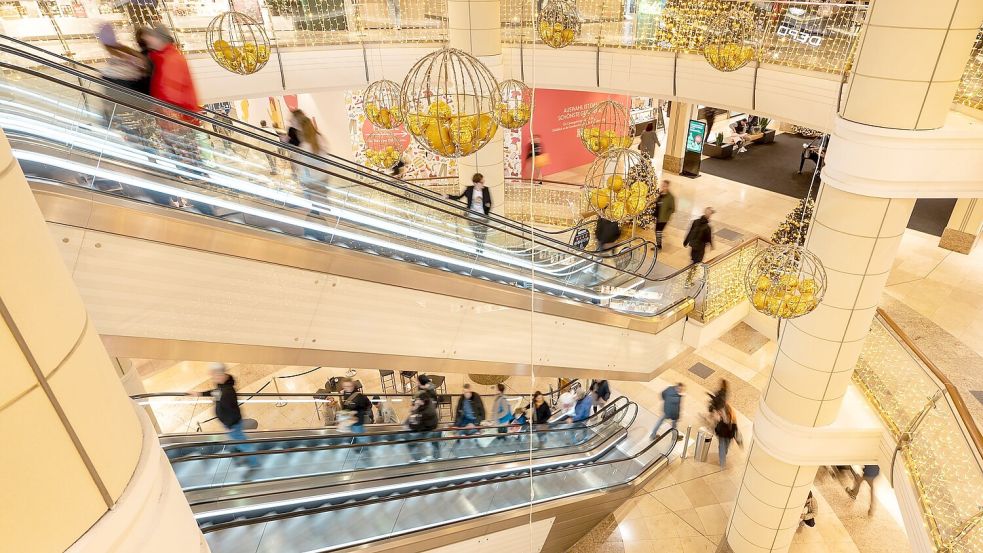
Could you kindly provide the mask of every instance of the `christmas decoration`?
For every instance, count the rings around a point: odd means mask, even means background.
[[[537,19],[537,27],[539,35],[545,44],[553,48],[561,48],[569,45],[578,37],[581,29],[581,20],[575,2],[571,0],[547,0],[540,10]]]
[[[652,42],[662,47],[675,51],[686,53],[700,53],[702,49],[707,22],[720,13],[725,13],[732,2],[731,0],[703,0],[699,2],[694,2],[690,0],[668,0],[665,4],[659,24],[652,29]]]
[[[266,65],[270,58],[270,42],[262,26],[247,15],[235,11],[223,13],[212,19],[206,29],[206,43],[209,54],[216,63],[230,72],[245,75],[256,73]]]
[[[703,44],[703,53],[705,58],[711,66],[721,71],[728,72],[742,68],[756,56],[757,46],[761,32],[755,20],[751,4],[737,4],[728,12],[719,14],[712,19],[705,32]]]
[[[378,129],[368,134],[365,138],[365,150],[366,164],[371,167],[379,169],[391,169],[398,163],[405,148],[404,144],[394,132],[390,130]]]
[[[791,244],[803,246],[805,242],[805,238],[807,234],[812,216],[815,203],[812,198],[803,198],[795,209],[787,215],[786,220],[781,223],[772,236],[772,242],[782,245]]]
[[[495,98],[498,93],[498,82],[486,66],[470,54],[454,48],[444,47],[418,61],[408,72],[400,90],[400,104],[404,109],[407,130],[422,147],[443,157],[460,157],[475,153],[490,141],[498,129],[498,123],[493,116],[495,112]]]
[[[398,127],[403,121],[403,109],[400,104],[400,85],[390,80],[380,80],[369,84],[364,93],[363,99],[365,116],[374,126],[384,129],[392,129]]]
[[[769,316],[787,319],[795,318],[809,313],[821,302],[826,290],[826,274],[821,262],[816,256],[801,246],[790,244],[772,246],[758,253],[751,261],[744,276],[744,286],[745,292],[754,309]]]
[[[510,79],[502,82],[498,85],[498,90],[495,116],[497,121],[505,128],[513,130],[519,129],[529,121],[531,113],[532,90],[519,80]]]
[[[578,132],[581,141],[588,150],[597,156],[602,156],[612,149],[617,148],[629,148],[632,142],[633,130],[628,112],[623,104],[610,100],[599,103],[588,111]]]
[[[588,170],[583,190],[586,202],[598,216],[612,221],[625,222],[636,220],[649,209],[654,198],[656,175],[648,155],[640,151],[616,147],[594,161]]]

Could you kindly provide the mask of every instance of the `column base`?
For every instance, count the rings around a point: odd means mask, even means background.
[[[114,506],[68,549],[66,553],[119,553],[133,551],[145,553],[197,552],[206,553],[210,551],[178,482],[161,448],[151,421],[142,408],[134,405],[143,433],[143,443],[139,461],[127,486]]]
[[[945,228],[939,242],[939,247],[948,250],[963,254],[969,254],[977,244],[978,236],[974,234],[950,228]]]
[[[665,155],[663,159],[663,171],[666,172],[678,175],[681,174],[683,163],[683,159],[680,157],[676,157],[668,155]]]

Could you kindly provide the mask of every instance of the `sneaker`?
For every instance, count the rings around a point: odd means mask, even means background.
[[[747,152],[747,148],[743,147],[741,149],[740,147],[739,153],[743,153]]]

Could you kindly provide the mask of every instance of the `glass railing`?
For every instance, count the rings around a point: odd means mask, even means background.
[[[883,311],[878,311],[852,378],[879,414],[898,444],[893,462],[902,462],[919,496],[926,526],[937,550],[962,553],[983,552],[983,438],[956,389]]]
[[[656,280],[622,267],[614,260],[584,252],[507,219],[469,216],[462,203],[417,193],[398,181],[345,164],[283,148],[277,140],[237,130],[230,132],[220,122],[161,104],[150,98],[107,87],[103,82],[65,67],[46,66],[43,72],[15,65],[19,55],[5,49],[2,95],[3,127],[26,174],[33,179],[94,190],[285,234],[542,292],[586,303],[619,308],[610,301],[625,293],[646,292],[644,309],[629,309],[629,313],[655,315],[697,294],[703,283],[701,267]],[[406,198],[413,210],[379,198]],[[618,291],[602,291],[601,286],[614,280]],[[37,65],[41,60],[30,58],[28,65]]]
[[[761,250],[767,247],[770,243],[764,239],[756,237],[748,240],[727,252],[707,262],[707,280],[703,290],[697,298],[694,310],[690,316],[703,323],[708,323],[747,299],[744,284],[744,275],[753,257]]]

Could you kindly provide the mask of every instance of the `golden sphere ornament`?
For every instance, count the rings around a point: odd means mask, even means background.
[[[524,126],[530,120],[532,108],[532,90],[520,80],[509,79],[501,82],[497,89],[495,119],[500,125],[511,130],[516,130]]]
[[[213,18],[206,28],[206,43],[209,54],[216,63],[230,72],[245,75],[256,73],[266,65],[270,58],[271,48],[269,40],[262,25],[243,13],[231,11],[223,13]]]
[[[574,42],[580,33],[582,23],[579,14],[575,1],[571,0],[546,0],[539,12],[536,23],[539,36],[544,43],[553,48],[562,48]]]
[[[497,131],[496,101],[499,96],[499,84],[489,69],[476,58],[458,49],[444,47],[418,61],[409,71],[401,86],[399,103],[405,114],[406,128],[421,147],[443,157],[459,157],[473,154],[491,141]]]
[[[725,72],[734,71],[743,67],[756,57],[758,43],[760,39],[761,33],[749,4],[739,4],[728,11],[717,15],[711,20],[705,31],[703,43],[703,54],[708,63],[716,69]]]
[[[653,206],[657,195],[656,184],[656,174],[652,166],[651,158],[643,152],[626,148],[617,148],[609,151],[594,161],[588,170],[583,190],[585,202],[595,214],[605,219],[618,222],[627,222],[636,219],[644,212]]]
[[[397,165],[405,149],[404,143],[392,130],[382,129],[377,129],[365,136],[365,148],[364,152],[366,165],[373,168],[383,170],[391,169]]]
[[[769,316],[786,319],[796,318],[814,310],[822,300],[826,290],[826,273],[819,258],[801,246],[793,244],[772,245],[760,252],[752,259],[744,276],[744,285],[746,294],[754,309]]]
[[[383,129],[393,129],[401,125],[404,119],[404,113],[400,101],[400,84],[389,80],[378,80],[368,85],[363,96],[363,108],[366,118],[376,127]]]
[[[599,103],[588,111],[578,132],[578,136],[585,147],[596,156],[604,156],[609,150],[621,148],[629,148],[633,140],[633,130],[628,111],[623,104],[610,100]]]

